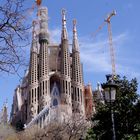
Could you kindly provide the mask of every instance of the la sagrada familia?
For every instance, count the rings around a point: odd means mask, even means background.
[[[21,84],[17,86],[14,93],[12,109],[11,114],[11,123],[14,125],[19,121],[26,125],[27,128],[33,124],[37,124],[41,127],[48,124],[50,121],[57,120],[62,122],[65,119],[71,117],[73,113],[78,113],[86,117],[91,114],[93,109],[92,98],[92,92],[91,85],[84,86],[83,73],[83,67],[80,59],[80,55],[78,39],[76,25],[76,20],[73,21],[73,34],[72,51],[69,50],[70,46],[66,24],[66,17],[65,10],[62,10],[62,22],[61,43],[59,44],[50,43],[50,35],[48,29],[48,11],[46,7],[41,7],[38,9],[39,17],[39,33],[37,34],[36,28],[37,24],[36,21],[33,21],[32,38],[32,43],[30,53],[30,59],[29,68],[24,77]]]

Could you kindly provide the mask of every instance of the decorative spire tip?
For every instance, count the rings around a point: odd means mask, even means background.
[[[66,15],[66,10],[63,8],[61,12],[63,17],[64,16]]]
[[[75,18],[73,21],[73,25],[76,26],[77,22],[77,20]]]
[[[37,21],[35,20],[33,20],[32,25],[33,28],[32,33],[32,38],[35,39],[36,35],[36,30],[35,32],[36,28],[35,30],[37,23]]]
[[[74,33],[77,32],[76,26],[77,22],[77,20],[75,18],[73,21],[73,31]]]
[[[63,8],[61,12],[62,14],[62,39],[67,39],[68,38],[66,26],[66,10],[64,9]]]

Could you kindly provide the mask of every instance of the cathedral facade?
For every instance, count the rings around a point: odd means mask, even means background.
[[[66,118],[72,116],[73,113],[78,113],[86,117],[86,108],[90,108],[90,112],[92,112],[92,103],[91,101],[92,97],[92,93],[91,86],[87,86],[90,90],[85,89],[83,77],[83,68],[81,63],[78,39],[76,25],[76,20],[73,20],[73,36],[72,49],[70,52],[70,46],[66,24],[66,17],[65,10],[62,10],[62,22],[61,43],[59,44],[50,43],[50,36],[48,28],[48,11],[46,7],[40,7],[38,10],[39,15],[38,20],[39,18],[39,33],[37,33],[37,27],[38,23],[35,21],[33,21],[32,37],[32,42],[30,54],[30,58],[29,69],[25,75],[22,82],[16,89],[14,95],[12,108],[11,115],[11,123],[14,124],[18,121],[20,121],[28,126],[32,124],[38,124],[42,127],[42,123],[44,124],[49,122],[55,119],[62,121]],[[87,94],[90,101],[90,105],[87,104],[85,105],[86,100],[85,95],[86,90],[91,92]]]

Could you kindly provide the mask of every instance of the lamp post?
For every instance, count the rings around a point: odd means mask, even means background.
[[[115,140],[116,140],[115,126],[114,119],[114,113],[112,107],[111,109],[112,103],[114,103],[116,96],[117,85],[115,83],[112,77],[112,75],[106,75],[107,81],[106,83],[102,84],[102,88],[104,89],[105,99],[106,102],[110,103],[111,113],[112,127],[112,132],[113,136],[112,139]]]

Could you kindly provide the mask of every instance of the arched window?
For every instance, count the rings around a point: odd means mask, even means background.
[[[57,99],[54,99],[53,102],[53,106],[57,106],[58,104],[58,103]]]

